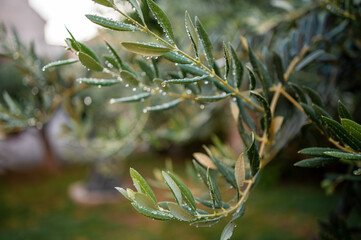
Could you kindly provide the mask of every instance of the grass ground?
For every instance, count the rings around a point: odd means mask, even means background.
[[[109,240],[132,239],[136,240],[169,239],[175,240],[182,239],[192,240],[213,239],[218,239],[226,221],[220,223],[212,228],[200,228],[190,227],[187,223],[154,221],[146,218],[135,212],[128,201],[121,199],[115,204],[92,207],[79,206],[70,200],[67,193],[69,185],[74,182],[85,178],[87,172],[86,167],[66,167],[61,174],[53,175],[47,175],[39,171],[11,174],[0,177],[0,240],[62,240],[66,239],[77,240]],[[313,188],[292,184],[284,184],[280,186],[258,186],[252,193],[248,201],[245,216],[237,221],[237,227],[233,239],[262,239],[266,240],[299,239],[310,239],[317,230],[317,219],[326,217],[328,213],[336,203],[336,198],[326,196],[317,186]]]

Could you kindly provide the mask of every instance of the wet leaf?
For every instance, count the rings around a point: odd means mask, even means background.
[[[213,162],[206,154],[202,153],[193,153],[193,157],[202,165],[207,168],[213,169],[217,169],[217,168],[214,164]]]
[[[136,187],[137,191],[145,194],[151,199],[152,199],[155,204],[157,203],[156,197],[155,196],[152,190],[148,184],[145,180],[135,169],[131,168],[130,169],[130,174],[133,181],[134,186]]]
[[[122,46],[126,48],[127,50],[132,52],[138,54],[146,56],[156,56],[154,57],[160,56],[168,52],[172,51],[172,49],[168,47],[162,45],[151,43],[145,43],[125,42],[121,42]]]
[[[329,165],[338,161],[338,159],[331,157],[318,157],[316,158],[312,158],[303,160],[298,162],[293,165],[299,167],[315,168],[324,167]]]
[[[125,84],[126,83],[132,86],[137,86],[139,85],[139,81],[138,81],[136,76],[132,73],[125,70],[123,70],[120,72],[120,76],[123,80]]]
[[[236,82],[236,87],[238,88],[242,87],[241,86],[243,75],[243,66],[236,53],[233,47],[229,44],[230,51],[232,58],[232,65],[234,78]]]
[[[329,156],[341,159],[350,160],[354,160],[361,161],[361,154],[357,153],[346,152],[336,151],[332,151],[328,152],[324,152],[324,154]]]
[[[115,189],[119,191],[122,195],[130,201],[134,201],[133,200],[128,194],[126,190],[120,187],[115,187]]]
[[[349,119],[343,118],[342,117],[341,122],[342,126],[346,129],[346,131],[354,137],[361,141],[361,125]]]
[[[217,101],[222,100],[232,95],[230,94],[232,93],[227,93],[229,94],[224,94],[212,96],[200,96],[196,97],[196,100],[199,101],[209,102],[213,102]]]
[[[210,75],[202,75],[204,76],[199,76],[191,78],[175,79],[165,80],[164,83],[177,84],[187,84],[201,81],[202,80],[203,80],[209,76]]]
[[[128,0],[128,1],[136,11],[138,15],[141,19],[144,25],[145,25],[145,22],[143,14],[139,4],[138,4],[137,0]]]
[[[182,207],[176,204],[177,203],[168,202],[167,204],[169,209],[175,218],[179,219],[178,220],[190,222],[191,221],[193,221],[197,219],[198,218],[194,216],[187,211]]]
[[[76,81],[79,83],[84,83],[89,85],[102,86],[110,86],[121,83],[122,82],[118,79],[106,79],[88,78],[78,78]]]
[[[154,15],[156,19],[160,25],[163,29],[169,39],[173,44],[175,40],[175,39],[172,27],[170,21],[168,17],[160,7],[155,3],[151,0],[147,0],[147,3],[151,11]]]
[[[49,63],[50,64],[45,65],[42,69],[44,71],[50,68],[57,67],[61,66],[68,65],[78,62],[78,60],[76,59],[69,59],[65,60],[61,60]]]
[[[197,34],[203,46],[203,47],[208,64],[210,68],[213,68],[214,64],[213,52],[213,48],[207,33],[206,32],[202,24],[198,18],[196,17],[195,23],[197,32]]]
[[[230,221],[225,227],[222,232],[220,240],[226,240],[230,239],[233,234],[234,229],[236,226],[236,224],[232,221]]]
[[[247,149],[247,154],[250,164],[252,174],[253,178],[258,172],[260,168],[260,157],[258,153],[258,149],[255,142],[255,137],[253,133],[251,135],[252,143],[248,150]]]
[[[180,98],[174,100],[173,101],[158,105],[152,106],[145,108],[145,111],[161,111],[170,109],[176,106],[181,102],[184,101]]]
[[[97,61],[89,55],[85,53],[81,52],[79,52],[78,57],[79,57],[79,61],[87,68],[93,71],[99,72],[103,71],[103,66]]]
[[[169,52],[161,56],[164,58],[172,62],[182,64],[191,64],[192,62],[192,61],[178,53],[174,52]]]
[[[350,113],[344,104],[339,100],[338,103],[338,109],[339,117],[342,119],[352,119],[352,117]]]
[[[166,172],[162,171],[162,174],[165,181],[172,193],[174,197],[178,204],[179,205],[183,204],[182,203],[182,194],[178,186],[174,181]]]
[[[235,178],[237,183],[238,189],[239,191],[243,187],[245,179],[245,168],[244,155],[242,152],[238,158],[235,165]]]
[[[143,93],[135,95],[134,95],[127,97],[118,98],[114,98],[110,99],[110,103],[112,104],[114,103],[131,102],[135,102],[140,101],[151,96],[151,93]]]
[[[85,16],[91,21],[96,24],[109,29],[119,31],[137,31],[141,30],[140,28],[130,24],[128,24],[110,19],[105,18],[98,16],[89,14]]]
[[[137,203],[133,202],[132,205],[138,212],[145,216],[153,219],[162,220],[170,220],[175,218],[170,214],[166,212],[158,211],[144,208],[144,207],[138,205]]]
[[[198,35],[191,19],[187,11],[185,11],[185,25],[187,34],[190,39],[196,55],[198,58],[199,50],[199,40]]]
[[[212,201],[212,206],[214,210],[216,207],[216,205],[221,206],[222,206],[222,201],[221,196],[219,190],[215,181],[211,175],[208,167],[207,172],[207,184]]]
[[[323,153],[328,152],[334,151],[338,152],[342,150],[330,148],[316,147],[311,147],[309,148],[305,148],[299,151],[298,153],[306,155],[314,156],[318,157],[322,157],[327,156]]]
[[[113,0],[92,0],[96,3],[107,7],[113,7],[114,5],[114,4]]]

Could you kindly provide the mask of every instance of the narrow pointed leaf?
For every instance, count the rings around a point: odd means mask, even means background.
[[[145,216],[153,219],[162,220],[170,220],[175,218],[170,214],[166,212],[151,210],[152,209],[147,209],[143,207],[138,205],[137,203],[133,202],[132,205],[138,212]]]
[[[118,98],[114,98],[110,99],[110,103],[112,104],[114,103],[131,102],[135,102],[140,101],[151,96],[151,93],[140,93],[142,94],[133,95],[128,97]]]
[[[145,22],[143,14],[139,4],[138,4],[137,0],[128,0],[128,1],[136,11],[138,15],[141,19],[144,25],[145,25]]]
[[[190,225],[197,227],[211,227],[216,224],[222,219],[224,218],[224,216],[220,216],[218,217],[209,219],[205,219],[197,220],[191,223]]]
[[[167,173],[173,180],[176,183],[182,194],[183,199],[186,204],[194,211],[196,212],[197,208],[196,209],[196,204],[193,196],[190,190],[189,189],[183,182],[170,172],[167,172]]]
[[[155,3],[151,0],[147,0],[147,3],[151,11],[154,15],[156,19],[160,25],[161,26],[171,42],[174,43],[175,39],[172,27],[170,21],[168,17],[160,7]]]
[[[214,206],[214,203],[211,201],[205,200],[198,198],[196,198],[197,201],[207,207],[212,208],[220,209],[222,208],[227,209],[231,206],[230,205],[224,202],[222,202],[222,205],[219,205],[217,202]]]
[[[214,210],[216,207],[216,205],[221,206],[222,206],[222,201],[220,193],[215,181],[212,176],[211,176],[209,172],[209,167],[207,170],[207,183],[209,192],[212,200],[213,206],[212,206]]]
[[[310,98],[313,104],[315,104],[321,107],[324,107],[322,100],[320,97],[319,93],[318,93],[314,90],[306,86],[303,86],[304,91],[305,91]]]
[[[178,53],[174,52],[169,52],[161,56],[164,58],[172,62],[182,64],[191,64],[192,62],[192,61]]]
[[[170,202],[168,203],[167,204],[169,209],[175,218],[179,219],[178,220],[190,222],[191,221],[193,221],[197,219],[198,218],[194,216],[187,211],[182,207],[174,203]]]
[[[239,218],[243,216],[245,212],[245,205],[244,203],[239,207],[238,207],[236,211],[232,216],[231,222],[232,221],[234,221]]]
[[[165,181],[172,193],[174,197],[178,204],[179,205],[183,204],[182,203],[182,194],[178,186],[174,181],[166,172],[162,171],[162,174]]]
[[[200,101],[209,102],[213,102],[221,100],[226,98],[232,95],[230,94],[232,93],[227,93],[229,94],[224,94],[212,96],[200,96],[196,97],[196,100]]]
[[[137,86],[139,85],[139,81],[138,81],[136,76],[132,73],[125,70],[122,70],[120,73],[120,75],[124,82],[131,85],[132,86]]]
[[[50,64],[45,65],[42,69],[44,71],[50,68],[57,67],[61,66],[68,65],[78,62],[78,60],[76,59],[69,59],[65,60],[61,60],[49,63]]]
[[[208,75],[209,73],[199,67],[190,65],[179,65],[178,67],[183,71],[186,73],[188,73],[198,76],[204,75]]]
[[[133,181],[134,186],[136,187],[137,191],[145,194],[151,199],[152,199],[155,204],[157,203],[156,197],[155,196],[152,190],[148,184],[145,180],[137,171],[132,168],[130,168],[130,174]]]
[[[272,58],[273,62],[273,66],[274,66],[277,77],[279,81],[283,84],[285,83],[284,75],[284,71],[282,61],[280,57],[277,53],[273,52]]]
[[[326,156],[325,152],[329,152],[334,151],[338,152],[342,150],[330,148],[314,147],[309,147],[311,148],[306,148],[299,151],[298,153],[306,155],[314,156],[318,157],[322,157]]]
[[[349,119],[343,118],[342,117],[341,122],[342,126],[346,129],[346,131],[354,137],[361,141],[361,125]]]
[[[187,84],[201,81],[202,80],[203,80],[209,76],[210,75],[202,75],[204,76],[199,76],[191,78],[175,79],[165,80],[164,83],[179,84]]]
[[[160,56],[168,52],[172,51],[172,49],[168,47],[162,45],[151,43],[145,43],[125,42],[121,42],[122,46],[126,48],[127,50],[132,52],[138,54],[146,56],[156,56],[154,57]]]
[[[115,189],[119,191],[122,195],[130,201],[134,201],[133,200],[128,194],[126,190],[120,187],[115,187]]]
[[[242,152],[238,158],[235,165],[235,178],[237,183],[238,189],[239,190],[243,187],[245,179],[245,169],[244,156]]]
[[[307,104],[307,99],[305,94],[301,87],[300,88],[297,84],[293,83],[289,83],[289,84],[295,92],[298,98],[298,100],[299,102]]]
[[[254,73],[247,65],[246,67],[248,71],[248,74],[250,82],[250,90],[254,90],[256,86],[256,78]]]
[[[243,75],[243,66],[236,53],[234,49],[231,45],[229,45],[230,49],[230,51],[232,58],[232,65],[234,78],[236,82],[236,87],[238,88],[242,87],[241,86]]]
[[[113,7],[114,5],[114,1],[112,0],[92,0],[96,3],[107,7]]]
[[[338,103],[338,109],[339,117],[342,119],[352,119],[352,117],[350,113],[344,104],[339,100]]]
[[[228,167],[218,159],[216,158],[209,148],[205,147],[205,149],[207,152],[207,153],[211,158],[213,162],[217,167],[218,171],[221,173],[224,178],[232,187],[237,188],[237,185],[236,180],[234,176],[234,170]]]
[[[9,109],[12,114],[19,115],[22,111],[18,103],[6,92],[4,92],[3,95],[4,100],[6,104],[7,104]]]
[[[97,61],[93,58],[87,54],[82,52],[79,52],[78,57],[79,57],[79,61],[87,68],[93,71],[101,72],[103,70],[103,66]]]
[[[338,161],[338,159],[331,157],[318,157],[316,158],[312,158],[303,160],[298,162],[293,165],[299,167],[315,168],[324,167],[329,165]]]
[[[325,152],[325,156],[326,155],[337,158],[341,159],[350,160],[354,160],[361,161],[361,154],[357,153],[346,152],[336,151],[331,151],[329,152]]]
[[[250,164],[252,175],[253,176],[255,176],[258,172],[260,168],[260,157],[258,153],[258,149],[255,142],[255,137],[253,133],[252,134],[252,143],[248,150],[247,149],[247,154]]]
[[[224,78],[227,79],[229,74],[231,62],[231,55],[229,50],[224,42],[223,43],[223,47],[225,63],[225,74]]]
[[[110,86],[121,83],[122,82],[118,79],[106,79],[88,78],[78,78],[77,81],[79,83],[84,83],[89,85],[104,86]]]
[[[180,98],[178,99],[176,99],[170,102],[158,105],[148,107],[144,110],[149,111],[161,111],[170,109],[176,106],[181,102],[184,101]]]
[[[199,39],[197,33],[197,32],[189,15],[187,11],[185,11],[185,25],[187,34],[190,39],[196,55],[198,58],[199,52]]]
[[[121,68],[116,59],[110,56],[103,56],[103,57],[106,62],[108,68],[114,68],[118,70],[121,70]]]
[[[253,96],[262,104],[265,111],[265,130],[268,136],[270,135],[270,129],[272,122],[272,115],[270,107],[268,102],[265,97],[264,97],[260,94],[256,92],[252,91],[251,90],[251,95]]]
[[[140,28],[130,24],[128,24],[110,19],[101,17],[96,15],[91,15],[89,14],[85,16],[91,21],[96,24],[109,29],[119,31],[138,31],[142,30]]]
[[[197,161],[194,160],[192,161],[195,168],[198,176],[203,182],[207,187],[207,173],[206,169],[197,162]]]
[[[118,54],[112,46],[106,41],[105,40],[106,46],[107,44],[108,49],[118,63],[122,70],[126,70],[132,73],[133,73],[133,72],[128,65],[124,63]]]
[[[325,53],[324,50],[318,50],[314,52],[309,55],[301,61],[298,64],[295,68],[296,71],[300,71],[301,70],[315,60]]]
[[[85,45],[79,42],[78,43],[80,47],[80,52],[82,52],[88,55],[92,58],[97,62],[100,64],[101,64],[101,62],[97,56],[92,49],[91,49]]]
[[[236,224],[232,221],[230,221],[225,227],[222,232],[220,240],[226,240],[230,239],[233,234],[234,229],[236,226]]]
[[[146,75],[149,79],[149,80],[153,80],[155,76],[155,73],[153,69],[150,64],[146,61],[142,59],[136,59],[136,61],[140,68],[144,71]]]
[[[213,48],[207,33],[206,32],[202,24],[198,18],[196,17],[195,23],[197,32],[197,34],[203,46],[208,64],[210,68],[213,68],[214,64],[213,52]]]
[[[214,164],[213,162],[206,154],[202,153],[194,153],[193,156],[200,164],[207,168],[213,169],[216,170],[217,168]]]
[[[332,119],[326,117],[322,117],[323,122],[327,125],[327,127],[333,134],[337,139],[338,140],[346,144],[356,151],[359,152],[361,151],[361,141],[356,138],[352,135],[348,133],[342,125]]]

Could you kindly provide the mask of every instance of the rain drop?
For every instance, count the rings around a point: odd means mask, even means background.
[[[84,104],[88,106],[92,103],[92,98],[90,96],[86,96],[84,99]]]
[[[132,91],[134,92],[138,89],[135,88],[133,88]]]
[[[205,107],[202,103],[200,106],[200,110],[201,108],[203,110]]]
[[[128,88],[129,86],[129,84],[125,84],[125,87]]]

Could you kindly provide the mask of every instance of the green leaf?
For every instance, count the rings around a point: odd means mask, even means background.
[[[148,62],[142,59],[136,59],[136,61],[140,68],[144,71],[146,75],[149,79],[150,80],[152,81],[154,79],[155,75],[153,68],[148,64]]]
[[[232,93],[225,94],[224,92],[224,94],[212,96],[200,96],[196,97],[196,99],[197,101],[212,102],[218,101],[226,98],[232,95],[230,94]]]
[[[147,209],[143,207],[138,205],[137,203],[133,202],[132,205],[138,212],[145,216],[153,219],[162,220],[170,220],[175,218],[170,214],[166,212],[160,211],[158,211]]]
[[[154,15],[156,19],[164,31],[171,42],[174,43],[175,41],[175,39],[172,27],[170,21],[168,17],[160,7],[155,3],[151,0],[147,0],[147,3],[151,11]]]
[[[168,202],[167,204],[169,209],[175,218],[179,219],[178,220],[190,222],[191,221],[193,221],[197,219],[198,218],[194,216],[187,211],[182,207],[176,204],[177,203]]]
[[[151,93],[140,93],[142,94],[133,95],[128,97],[116,98],[111,98],[110,101],[111,104],[117,103],[130,102],[135,102],[140,101],[151,96]]]
[[[347,132],[343,126],[334,120],[326,117],[322,117],[323,122],[327,125],[328,128],[338,140],[346,144],[356,151],[359,152],[361,151],[361,141],[356,138],[352,135]]]
[[[72,64],[78,62],[78,60],[76,59],[69,59],[65,60],[61,60],[49,63],[50,64],[45,65],[42,69],[42,71],[44,71],[50,68],[62,66]]]
[[[199,67],[190,65],[178,65],[179,68],[186,73],[190,73],[190,74],[198,76],[210,74],[208,72],[204,70]]]
[[[192,222],[190,225],[197,227],[210,227],[216,224],[222,219],[225,217],[223,216],[219,216],[219,217],[207,219],[202,219]]]
[[[121,68],[117,60],[111,56],[103,56],[103,57],[106,62],[108,68],[114,68],[118,70],[121,70]]]
[[[115,187],[115,189],[119,191],[122,195],[130,201],[134,201],[133,200],[128,194],[126,190],[120,187]]]
[[[206,32],[202,24],[198,18],[196,16],[195,22],[197,33],[198,36],[203,46],[203,47],[208,64],[210,68],[213,68],[214,64],[213,52],[213,48],[207,33]]]
[[[182,205],[182,194],[178,186],[175,182],[166,172],[162,171],[162,174],[165,181],[172,193],[174,197],[178,204],[178,205]]]
[[[121,83],[122,82],[118,79],[106,79],[88,78],[78,78],[76,81],[81,84],[82,83],[88,84],[88,85],[105,86],[110,86]]]
[[[132,73],[125,70],[123,70],[120,72],[120,76],[124,82],[131,85],[132,86],[137,86],[139,85],[139,81],[138,81],[136,76]]]
[[[252,144],[251,145],[247,151],[247,155],[249,160],[252,174],[253,177],[257,174],[260,168],[260,156],[259,156],[257,147],[255,141],[255,137],[253,133],[253,131],[251,135],[252,140]]]
[[[96,3],[107,7],[113,7],[114,5],[114,4],[113,0],[92,0]]]
[[[297,97],[298,97],[298,101],[302,103],[307,104],[307,100],[306,96],[301,87],[300,88],[297,84],[293,83],[289,83],[289,84],[296,93]]]
[[[214,210],[216,207],[216,205],[221,206],[222,206],[222,202],[221,195],[218,188],[216,183],[212,176],[211,175],[208,167],[207,172],[207,184],[208,188],[212,201],[212,206]]]
[[[245,212],[245,205],[244,203],[239,207],[238,207],[236,211],[232,216],[231,222],[232,221],[234,221],[239,218],[243,216]]]
[[[93,71],[101,72],[103,70],[103,66],[97,61],[89,55],[85,53],[81,52],[79,52],[78,57],[79,57],[79,61],[87,68]]]
[[[293,165],[299,167],[315,168],[324,167],[329,165],[338,161],[338,159],[331,157],[318,157],[316,158],[312,158],[303,160],[298,162]]]
[[[254,90],[256,86],[256,78],[254,73],[247,65],[246,67],[248,71],[250,83],[250,90]]]
[[[265,111],[265,123],[264,121],[265,126],[265,130],[267,134],[268,137],[270,133],[271,122],[272,120],[272,115],[270,107],[268,102],[265,97],[258,93],[253,91],[250,91],[250,94],[253,96],[262,104]]]
[[[156,210],[158,209],[157,202],[155,202],[151,199],[145,194],[141,192],[135,192],[133,201],[139,205],[141,207],[152,210]]]
[[[268,71],[266,69],[264,66],[255,54],[250,46],[248,47],[249,53],[249,58],[253,69],[259,78],[260,79],[264,95],[267,100],[269,99],[269,90],[271,82]]]
[[[227,79],[229,74],[231,61],[231,55],[229,50],[224,42],[223,43],[223,47],[225,63],[225,74],[224,78]]]
[[[186,204],[195,212],[196,212],[196,204],[193,196],[190,190],[189,189],[183,182],[170,172],[168,171],[167,173],[169,177],[171,177],[175,183],[176,183],[182,194],[183,199]]]
[[[313,103],[321,107],[324,107],[322,100],[320,97],[320,94],[318,93],[314,90],[306,86],[303,86],[304,91],[305,91],[310,98],[312,102]]]
[[[101,64],[101,62],[95,53],[90,48],[83,44],[79,42],[78,43],[80,47],[80,52],[82,52],[88,55],[92,58],[97,62],[100,64]]]
[[[145,43],[125,42],[121,42],[122,46],[126,48],[127,50],[132,52],[138,54],[146,56],[153,56],[155,57],[160,56],[168,52],[172,51],[172,49],[168,47],[162,45],[151,43]]]
[[[243,66],[236,53],[236,52],[232,46],[232,45],[229,44],[230,51],[232,58],[232,65],[234,78],[236,82],[236,87],[238,88],[242,87],[241,86],[243,75]]]
[[[71,37],[71,39],[69,39],[71,45],[76,51],[80,51],[80,47],[81,48],[79,43],[75,38],[67,27],[65,27],[67,31]]]
[[[278,79],[284,86],[285,82],[284,75],[284,71],[281,58],[280,57],[277,53],[273,52],[272,58],[273,62],[273,65],[275,69],[277,76]]]
[[[160,77],[159,72],[158,64],[156,59],[152,58],[151,61],[153,66],[154,74],[155,72],[155,77],[158,78]]]
[[[306,155],[309,155],[318,157],[322,157],[326,156],[325,152],[331,152],[331,151],[335,152],[339,152],[342,150],[331,148],[315,147],[311,147],[309,148],[305,148],[299,151],[298,153]]]
[[[341,122],[342,126],[344,127],[346,131],[354,137],[361,141],[361,125],[349,119],[343,118],[342,117]]]
[[[316,51],[310,54],[305,58],[301,61],[299,62],[295,68],[296,71],[300,71],[301,70],[306,66],[318,58],[326,52],[323,50],[316,50]]]
[[[203,80],[209,76],[210,75],[202,75],[204,76],[199,76],[191,78],[175,79],[166,80],[162,83],[180,84],[187,84],[201,81],[202,80]]]
[[[197,32],[190,17],[187,10],[186,12],[185,10],[185,26],[187,34],[190,39],[195,52],[197,58],[198,58],[199,52],[199,40]]]
[[[110,19],[104,18],[99,16],[93,15],[87,14],[89,15],[85,15],[89,20],[96,24],[109,29],[119,31],[138,31],[142,30],[140,28],[130,24],[128,24]]]
[[[234,170],[228,167],[214,156],[214,155],[206,146],[205,149],[215,165],[216,165],[218,170],[227,182],[232,186],[237,189],[237,185],[236,180],[234,176]]]
[[[320,118],[323,116],[325,116],[329,118],[332,118],[330,114],[323,108],[318,105],[314,104],[312,104],[312,106],[315,111],[315,112],[318,116]]]
[[[128,0],[128,1],[136,11],[138,15],[141,19],[144,25],[145,25],[145,22],[143,14],[139,4],[138,4],[137,0]]]
[[[232,221],[230,221],[225,227],[222,232],[220,240],[226,240],[230,239],[233,234],[234,229],[236,226],[236,224]]]
[[[352,117],[350,113],[344,104],[339,100],[338,103],[338,109],[339,117],[342,119],[352,119]]]
[[[6,103],[11,113],[15,115],[18,115],[22,113],[22,111],[18,103],[6,92],[4,92],[3,95],[4,100]]]
[[[145,180],[135,169],[131,168],[130,169],[130,173],[133,183],[137,190],[137,191],[145,194],[151,199],[152,199],[155,204],[157,203],[156,197],[155,196],[152,190],[149,186],[147,182]]]
[[[197,172],[198,177],[202,180],[205,185],[207,186],[207,173],[206,169],[197,162],[194,160],[193,159],[193,164]]]
[[[184,101],[180,98],[174,100],[173,101],[158,105],[152,106],[145,108],[145,111],[161,111],[170,109],[176,106],[181,102]]]
[[[132,73],[133,73],[133,72],[128,65],[124,63],[113,47],[106,41],[105,40],[106,46],[107,44],[108,49],[113,56],[116,60],[120,66],[122,68],[120,69],[126,70]]]
[[[213,162],[206,154],[202,153],[195,153],[193,154],[194,160],[195,158],[198,162],[199,163],[206,168],[208,168],[216,170],[217,168],[214,164]],[[205,182],[206,184],[206,181]]]
[[[361,159],[361,154],[357,153],[346,152],[336,151],[332,151],[328,152],[325,152],[325,156],[326,155],[337,158],[341,159],[350,160],[356,160],[360,161]]]
[[[204,200],[199,198],[196,198],[197,201],[207,207],[211,208],[215,209],[213,208],[219,209],[223,208],[226,209],[230,208],[230,205],[224,202],[222,202],[222,205],[219,205],[216,201],[215,206],[213,202],[213,201]]]
[[[239,191],[243,187],[245,179],[245,166],[244,155],[242,152],[238,158],[235,165],[235,178],[237,183],[238,189]]]
[[[192,61],[180,54],[175,52],[169,52],[161,56],[168,60],[175,63],[184,64],[191,64],[192,62]]]

